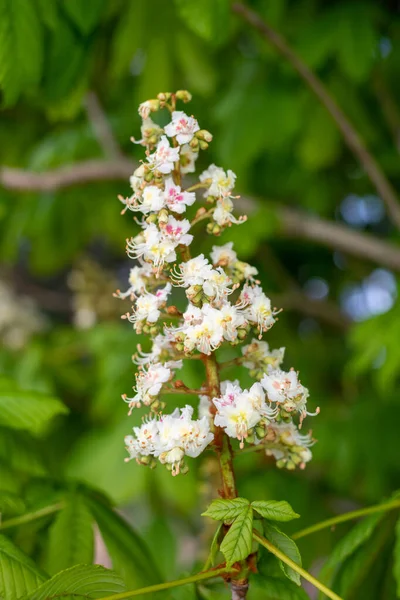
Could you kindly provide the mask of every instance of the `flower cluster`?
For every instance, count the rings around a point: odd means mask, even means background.
[[[139,233],[127,240],[127,255],[137,262],[131,269],[126,291],[116,291],[116,297],[132,300],[132,311],[122,316],[134,326],[135,332],[149,334],[153,346],[145,353],[140,346],[132,361],[138,366],[133,396],[122,395],[129,406],[129,415],[135,408],[148,407],[151,415],[125,439],[130,458],[153,467],[158,462],[166,465],[174,475],[187,471],[184,456],[197,457],[213,441],[215,430],[239,441],[241,449],[246,442],[255,446],[261,445],[276,459],[278,466],[289,468],[305,465],[310,459],[311,436],[300,434],[301,423],[307,414],[308,391],[299,381],[297,372],[292,369],[287,372],[280,370],[285,349],[271,350],[262,337],[276,322],[278,313],[261,287],[256,268],[239,260],[231,242],[213,246],[209,257],[202,254],[192,256],[190,252],[196,225],[204,220],[208,234],[217,236],[233,224],[242,224],[247,218],[234,216],[236,174],[212,164],[187,186],[181,177],[187,173],[193,173],[200,152],[208,148],[213,136],[201,127],[195,118],[176,108],[176,101],[190,102],[190,93],[181,90],[175,93],[163,93],[139,106],[139,114],[143,120],[139,144],[146,148],[146,157],[130,178],[132,195],[118,198],[124,205],[123,212],[132,211],[141,229]],[[214,352],[224,344],[234,346],[246,342],[234,363],[248,369],[256,383],[243,390],[238,380],[222,382],[219,393],[218,376],[211,385],[209,369],[211,364],[217,374]],[[200,390],[190,390],[181,380],[175,380],[175,371],[182,368],[183,360],[201,358],[206,366],[207,380]],[[166,403],[160,398],[172,393],[200,395],[199,418],[195,421],[191,405],[164,415]],[[170,113],[170,121],[163,127],[153,120],[155,114],[164,109]],[[179,307],[168,303],[171,296]]]

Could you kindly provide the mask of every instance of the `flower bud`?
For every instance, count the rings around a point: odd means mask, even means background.
[[[208,143],[202,140],[199,141],[199,146],[201,150],[207,150],[209,145]]]
[[[164,103],[170,99],[172,94],[169,92],[165,92],[167,93],[159,93],[157,96],[158,100],[163,103]]]
[[[185,103],[191,102],[192,96],[187,90],[178,90],[175,95],[177,99],[182,101]]]
[[[146,222],[150,224],[153,223],[157,222],[157,216],[153,213],[151,213],[146,219],[145,218]]]
[[[154,178],[154,173],[151,171],[147,171],[145,175],[144,176],[144,180],[147,182],[151,182]]]
[[[213,137],[211,133],[209,131],[205,130],[201,130],[197,132],[196,131],[195,137],[196,135],[197,139],[210,143],[212,141]]]
[[[194,138],[189,142],[189,146],[195,151],[198,151],[199,145],[199,141],[196,137],[192,137]]]
[[[158,221],[160,225],[165,224],[168,222],[169,215],[167,210],[166,209],[162,209],[158,214]]]

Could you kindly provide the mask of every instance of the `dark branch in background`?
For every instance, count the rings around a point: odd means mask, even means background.
[[[137,165],[127,158],[122,158],[117,161],[106,161],[102,159],[84,161],[70,166],[41,173],[32,172],[21,169],[4,167],[0,169],[0,184],[6,189],[25,192],[52,192],[62,189],[74,186],[82,185],[93,182],[97,182],[127,180],[133,172]]]
[[[115,137],[108,119],[98,99],[97,95],[93,92],[89,92],[85,97],[84,104],[89,122],[90,122],[93,132],[101,147],[105,156],[110,159],[119,159],[124,158],[119,145]]]
[[[375,237],[370,234],[355,231],[344,225],[314,217],[302,212],[285,207],[280,204],[273,204],[280,222],[281,234],[296,238],[310,240],[324,246],[344,252],[362,259],[366,259],[395,271],[400,271],[400,247]],[[118,161],[92,160],[79,163],[71,166],[40,173],[29,172],[21,169],[4,167],[0,170],[0,185],[9,190],[29,192],[48,192],[88,183],[118,180],[126,181],[138,164],[127,158],[123,158]],[[256,207],[258,203],[252,198],[246,196],[239,201],[250,211]]]
[[[272,44],[281,55],[287,59],[325,107],[341,132],[346,143],[358,159],[382,199],[386,205],[388,213],[395,224],[400,230],[400,204],[393,188],[373,156],[369,152],[364,142],[359,135],[352,124],[322,83],[312,71],[293,50],[282,36],[273,29],[255,12],[240,3],[234,3],[232,9],[253,27],[267,40]]]
[[[270,293],[273,304],[279,308],[288,309],[324,322],[342,330],[347,330],[351,324],[351,320],[345,315],[335,303],[327,300],[316,300],[311,298],[304,293],[303,289],[278,257],[266,243],[260,249],[260,259],[264,264],[266,270],[276,282],[285,292],[278,294]]]

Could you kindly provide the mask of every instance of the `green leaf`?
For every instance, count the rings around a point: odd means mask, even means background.
[[[216,557],[220,548],[222,534],[223,528],[223,523],[220,523],[217,528],[215,532],[211,543],[209,555],[207,559],[207,565],[212,567],[214,565]]]
[[[147,8],[149,6],[146,0],[138,0],[127,4],[115,29],[112,44],[110,66],[111,75],[116,78],[129,74],[129,67],[138,48],[142,47],[145,35]]]
[[[55,416],[68,413],[68,409],[59,399],[34,391],[29,391],[20,389],[12,382],[6,379],[0,379],[0,426],[8,427],[13,429],[29,431],[33,435],[39,436],[46,433],[52,420]]]
[[[3,90],[4,104],[8,106],[14,104],[21,92],[29,87],[38,83],[42,72],[43,54],[43,36],[41,24],[36,12],[35,3],[24,0],[0,0],[0,86]]]
[[[46,576],[36,566],[33,561],[17,548],[9,539],[0,534],[0,598],[3,600],[13,600],[22,596],[37,588],[40,584],[46,580]]]
[[[393,571],[397,586],[397,596],[400,597],[400,518],[396,521],[395,533],[396,537],[393,555],[394,558]]]
[[[251,553],[252,544],[253,511],[250,505],[247,505],[247,507],[243,507],[241,512],[236,518],[230,527],[228,532],[222,542],[220,549],[224,556],[228,567],[237,561],[244,559]]]
[[[370,538],[379,523],[383,518],[384,514],[377,513],[366,518],[361,521],[354,526],[347,535],[342,538],[336,546],[322,569],[320,575],[321,580],[329,585],[333,579],[335,573],[342,563],[347,559]]]
[[[112,571],[105,568],[99,565],[77,565],[67,570],[63,571],[44,583],[35,591],[24,598],[23,600],[52,600],[61,596],[71,595],[75,598],[95,599],[103,597],[106,594],[114,594],[126,591],[126,586],[121,578]]]
[[[204,39],[215,44],[222,42],[226,37],[229,30],[230,4],[228,0],[175,0],[176,7],[181,18],[191,30]]]
[[[27,473],[31,476],[42,476],[46,474],[46,470],[43,463],[39,447],[37,441],[28,434],[21,431],[15,431],[6,428],[0,427],[0,460],[14,471],[22,473]]]
[[[264,532],[265,536],[269,541],[297,564],[300,566],[302,565],[300,553],[294,541],[275,526],[265,521],[264,526]],[[280,567],[286,576],[299,586],[301,584],[300,575],[290,567],[281,561],[279,560]]]
[[[4,515],[14,515],[23,513],[26,510],[24,501],[20,497],[13,493],[6,491],[0,491],[0,519],[4,517]]]
[[[49,531],[49,540],[47,550],[48,557],[46,563],[46,569],[51,575],[78,564],[90,564],[93,562],[94,544],[93,517],[82,496],[78,494],[72,494],[66,499],[67,503],[65,508],[59,512],[52,525]]]
[[[219,499],[213,500],[207,510],[201,515],[210,517],[215,520],[230,521],[244,512],[250,504],[250,502],[243,498],[237,498],[233,499]]]
[[[285,501],[253,501],[251,504],[254,510],[255,510],[263,517],[270,520],[284,522],[299,518],[300,515],[294,512],[291,506]]]
[[[68,0],[62,4],[66,11],[73,20],[74,22],[79,28],[83,34],[88,34],[93,30],[100,20],[105,2],[105,0],[91,0],[83,3],[82,0]]]
[[[261,595],[256,595],[257,600],[308,600],[309,597],[301,586],[300,588],[292,582],[285,579],[280,579],[276,577],[264,576],[256,574],[258,575],[252,577],[251,582],[251,587],[255,592],[260,591]]]
[[[94,498],[93,496],[86,499],[99,528],[111,558],[114,570],[121,575],[129,587],[140,587],[161,582],[162,578],[156,566],[156,562],[147,547],[145,540],[135,532],[129,524],[115,512],[113,508],[102,498]]]

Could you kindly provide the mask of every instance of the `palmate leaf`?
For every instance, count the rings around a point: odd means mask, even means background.
[[[0,0],[0,86],[3,92],[4,105],[12,105],[17,99],[22,90],[38,83],[42,72],[43,54],[43,36],[42,27],[36,11],[35,3],[22,0]]]
[[[38,569],[31,559],[15,546],[7,537],[0,535],[0,598],[3,600],[14,600],[36,589],[40,584],[46,580],[47,576]]]
[[[251,505],[260,515],[266,519],[283,522],[289,521],[294,519],[299,518],[300,515],[294,512],[290,505],[285,501],[253,501]]]
[[[82,496],[78,494],[70,494],[66,500],[67,504],[65,508],[59,512],[52,525],[49,531],[49,539],[47,553],[46,569],[51,575],[78,564],[91,564],[93,560],[94,548],[94,529],[93,531],[94,520],[92,515]]]
[[[33,592],[23,598],[22,600],[52,600],[58,598],[67,596],[76,599],[98,599],[110,594],[116,594],[126,591],[126,586],[122,579],[114,572],[99,565],[78,565],[59,573],[44,583]]]
[[[251,578],[251,587],[255,600],[308,600],[309,598],[304,589],[296,585],[287,579],[277,577],[256,575]]]
[[[251,553],[252,545],[253,511],[250,505],[243,507],[241,512],[236,518],[230,527],[228,532],[221,543],[220,549],[224,556],[225,557],[227,566],[231,566],[232,564],[245,558]]]
[[[85,498],[96,521],[111,558],[113,569],[122,576],[128,587],[141,587],[161,582],[162,578],[156,566],[157,562],[152,557],[144,539],[136,533],[128,523],[121,517],[114,510],[104,499],[92,496]]]
[[[27,431],[36,436],[44,434],[48,429],[52,419],[57,415],[66,414],[68,411],[67,407],[58,399],[35,391],[29,391],[18,388],[12,381],[5,379],[0,379],[0,425],[14,429]]]
[[[300,553],[294,541],[275,526],[265,521],[264,526],[264,532],[265,536],[272,544],[278,548],[287,556],[300,566],[302,565]],[[285,575],[296,584],[300,586],[301,582],[299,574],[290,567],[278,559],[281,568]]]
[[[83,2],[80,0],[69,0],[63,4],[66,11],[83,34],[88,34],[93,30],[100,20],[105,2],[105,0],[91,0],[88,2]]]
[[[18,431],[0,427],[0,462],[6,465],[11,472],[15,471],[18,473],[26,473],[32,476],[43,476],[47,473],[43,462],[38,442],[28,434],[22,431]]]
[[[229,521],[239,516],[250,505],[249,501],[243,498],[236,498],[232,499],[214,499],[207,509],[202,515],[210,517],[216,520]]]

